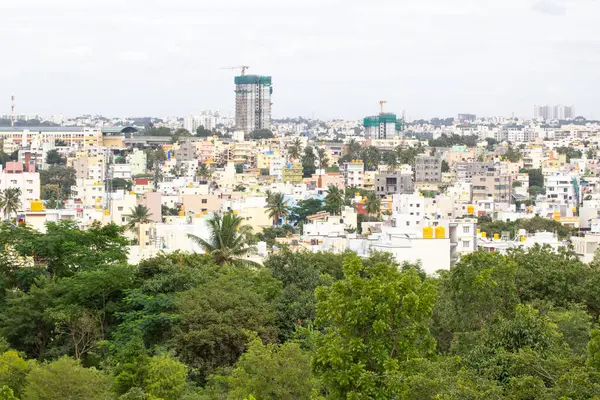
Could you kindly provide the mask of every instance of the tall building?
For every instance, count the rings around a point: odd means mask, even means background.
[[[462,122],[474,122],[476,119],[476,115],[474,114],[458,114],[458,120]]]
[[[539,118],[545,120],[557,119],[561,120],[566,119],[575,119],[575,107],[573,106],[557,105],[553,106],[543,105],[534,105],[534,118]]]
[[[441,182],[441,158],[437,156],[432,156],[424,154],[420,154],[416,156],[414,163],[414,173],[415,177],[414,181],[419,183],[434,182]]]
[[[271,76],[245,75],[235,77],[236,108],[235,119],[236,128],[248,133],[258,130],[271,128],[271,109],[272,81]]]
[[[392,113],[381,113],[377,116],[364,117],[363,123],[365,130],[365,137],[368,139],[390,139],[394,138],[402,131],[403,121],[397,119],[396,115]]]

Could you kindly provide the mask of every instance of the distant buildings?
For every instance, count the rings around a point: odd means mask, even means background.
[[[363,123],[365,130],[365,137],[368,139],[394,139],[402,129],[402,120],[398,120],[395,114],[391,113],[381,113],[377,116],[364,117]]]
[[[534,105],[534,118],[537,118],[545,120],[559,119],[560,120],[571,119],[575,119],[575,107],[573,106],[557,105],[553,106],[545,105]]]
[[[458,114],[458,120],[462,122],[474,122],[476,119],[476,115],[474,114]]]
[[[235,87],[236,99],[235,122],[236,128],[248,133],[258,130],[271,128],[271,97],[273,90],[271,76],[245,75],[235,77]]]

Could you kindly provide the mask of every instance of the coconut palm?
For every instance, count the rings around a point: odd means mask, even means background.
[[[143,205],[138,205],[135,207],[130,209],[130,214],[123,215],[124,217],[129,218],[127,225],[128,229],[136,233],[136,238],[139,245],[140,240],[140,234],[141,224],[150,222],[149,217],[152,215],[147,207]]]
[[[345,196],[343,192],[335,185],[328,185],[328,193],[324,199],[325,203],[325,209],[330,213],[335,215],[340,213],[341,209],[344,204]]]
[[[325,148],[317,148],[317,156],[319,167],[319,169],[325,169],[327,168],[329,164],[329,160],[327,156],[327,153]]]
[[[243,219],[229,211],[223,215],[215,214],[208,220],[208,224],[210,232],[210,237],[208,241],[191,234],[187,236],[212,257],[215,263],[219,265],[230,264],[240,266],[256,266],[260,265],[245,258],[254,252],[254,247],[249,245],[250,240],[252,236],[252,228],[248,225],[243,225]]]
[[[384,162],[387,167],[388,172],[395,172],[400,165],[398,158],[397,153],[389,151],[391,152],[386,152],[383,157]]]
[[[0,208],[3,212],[6,218],[10,218],[10,215],[13,214],[16,216],[17,211],[21,208],[21,202],[20,198],[21,194],[21,188],[8,188],[3,191],[0,191]]]
[[[266,209],[268,213],[269,217],[273,219],[273,224],[274,226],[278,225],[278,221],[282,218],[288,216],[290,211],[286,201],[282,193],[271,193],[267,198],[267,205]]]
[[[381,199],[377,197],[375,192],[371,191],[367,193],[365,204],[365,209],[369,215],[372,215],[379,216],[381,209]]]
[[[210,180],[212,176],[212,172],[208,167],[206,164],[202,163],[198,166],[197,172],[197,176],[205,181]]]
[[[302,151],[302,144],[299,138],[296,138],[291,145],[288,151],[289,156],[293,159],[299,159]]]
[[[355,139],[351,139],[346,145],[347,153],[348,154],[354,159],[355,158],[359,158],[361,153],[361,144],[356,141]]]

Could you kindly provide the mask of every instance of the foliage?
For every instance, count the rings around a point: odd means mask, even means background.
[[[520,173],[524,173],[528,174],[529,182],[529,187],[534,186],[542,188],[544,187],[544,177],[542,173],[541,169],[522,169],[521,168]]]
[[[523,156],[522,155],[519,151],[519,150],[512,147],[509,147],[507,151],[503,156],[503,160],[511,162],[515,162],[515,163],[521,160]]]
[[[291,209],[290,216],[290,220],[294,222],[296,225],[307,222],[307,217],[315,214],[319,212],[324,210],[323,201],[315,198],[308,198],[310,199],[302,200],[298,201],[296,206]]]
[[[397,268],[383,263],[364,265],[356,255],[348,255],[344,261],[344,278],[330,286],[317,288],[317,325],[322,328],[315,340],[316,347],[315,370],[327,389],[330,398],[341,399],[394,398],[398,393],[397,375],[401,373],[400,362],[434,354],[435,341],[429,332],[428,325],[436,297],[436,286],[430,281],[422,282],[415,271],[399,272]]]
[[[478,140],[478,136],[474,135],[466,136],[453,134],[449,136],[443,133],[438,139],[429,140],[429,147],[451,147],[457,145],[462,145],[470,147],[476,147]]]
[[[11,214],[16,214],[20,209],[22,205],[20,200],[21,194],[21,189],[17,187],[10,187],[0,192],[0,209],[3,213],[6,218],[10,218]]]
[[[502,232],[509,232],[511,238],[514,238],[520,229],[524,229],[527,233],[546,232],[555,232],[561,240],[568,238],[572,234],[572,230],[566,227],[559,222],[551,219],[536,216],[532,218],[522,219],[506,222],[500,220],[483,222],[477,226],[482,232],[486,232],[488,237],[493,237],[494,234],[502,234]]]
[[[325,210],[334,215],[339,215],[344,204],[344,194],[337,186],[333,185],[329,185],[327,190],[327,194],[325,198]]]
[[[302,151],[302,144],[299,138],[296,138],[292,143],[288,149],[288,153],[291,158],[294,159],[299,159]]]
[[[150,122],[141,133],[142,136],[170,136],[171,134],[171,129],[170,129],[166,127],[157,127],[151,122]]]
[[[47,151],[45,162],[50,165],[66,165],[66,159],[62,157],[58,151],[58,150],[54,149]]]
[[[178,400],[184,388],[187,376],[185,365],[173,359],[167,355],[160,355],[149,358],[144,379],[145,390],[149,395],[166,400]]]
[[[280,225],[280,219],[288,217],[290,210],[284,195],[281,193],[271,193],[267,198],[267,203],[266,210],[268,215],[273,221],[273,226]]]
[[[271,130],[267,129],[259,129],[254,131],[247,135],[247,138],[253,140],[270,139],[274,138],[274,136]]]
[[[317,148],[317,161],[319,165],[319,170],[327,169],[329,165],[329,159],[325,148]]]
[[[62,197],[60,198],[64,199],[69,197],[71,193],[71,187],[76,185],[76,172],[74,168],[55,165],[51,165],[48,169],[40,171],[40,183],[43,189],[47,185],[56,185],[59,189]]]
[[[261,399],[302,400],[310,400],[312,391],[311,357],[303,352],[298,344],[290,342],[281,345],[271,344],[264,345],[259,337],[254,337],[252,341],[248,344],[246,352],[241,356],[227,380],[230,387],[228,398],[234,400],[241,399],[251,395]]]
[[[303,177],[311,177],[316,171],[315,161],[317,160],[317,155],[316,155],[312,146],[306,146],[304,149],[304,154],[302,158],[303,173]]]
[[[583,155],[582,151],[574,148],[565,146],[561,146],[561,147],[556,148],[557,153],[566,156],[566,160],[568,164],[572,159],[580,159],[584,156]]]
[[[50,363],[39,365],[35,365],[27,378],[27,385],[24,391],[23,399],[40,400],[49,400],[80,399],[100,400],[108,397],[110,386],[110,381],[107,376],[92,368],[84,368],[75,361],[65,357]]]
[[[20,396],[25,384],[27,375],[30,370],[30,365],[22,358],[19,355],[16,351],[10,350],[0,355],[0,387],[6,387],[10,389],[15,396]]]
[[[194,235],[188,235],[202,250],[211,255],[217,265],[222,265],[227,263],[242,266],[251,266],[256,264],[247,258],[255,249],[250,244],[252,233],[252,228],[248,225],[243,225],[243,219],[231,212],[222,215],[218,214],[214,214],[208,221],[208,225],[210,234],[209,241]]]

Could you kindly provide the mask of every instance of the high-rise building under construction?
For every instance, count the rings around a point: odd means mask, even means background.
[[[242,130],[246,133],[250,133],[256,130],[271,128],[271,97],[273,90],[271,76],[247,75],[235,76],[236,109],[235,118],[236,128]]]

